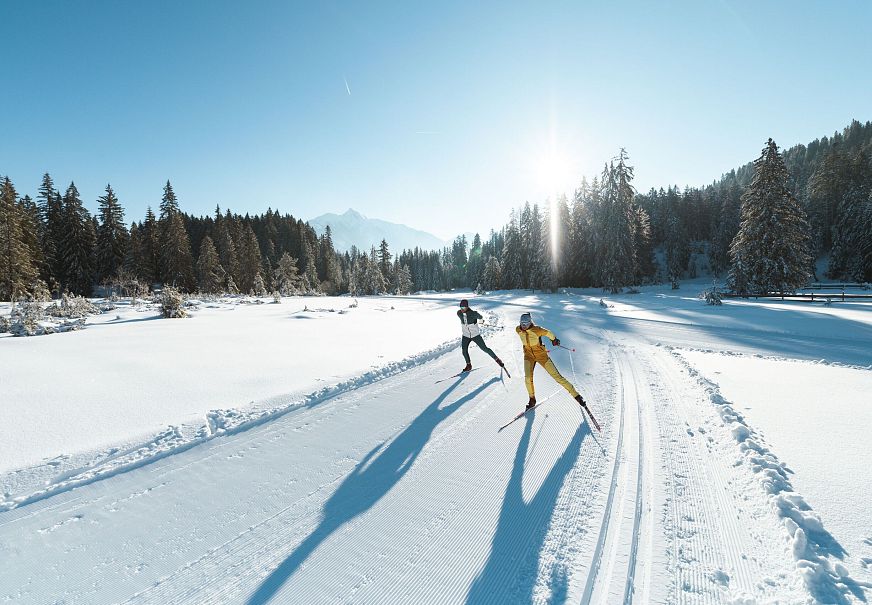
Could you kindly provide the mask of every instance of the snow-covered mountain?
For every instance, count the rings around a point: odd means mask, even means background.
[[[344,214],[329,213],[310,219],[308,222],[320,236],[326,229],[328,224],[331,228],[334,246],[337,251],[349,250],[353,244],[362,250],[368,250],[373,246],[378,246],[383,238],[387,241],[392,251],[397,251],[419,247],[426,250],[440,249],[447,244],[433,234],[404,225],[366,217],[352,209],[348,209]]]

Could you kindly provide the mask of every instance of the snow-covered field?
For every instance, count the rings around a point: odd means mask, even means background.
[[[710,308],[695,297],[699,284],[617,297],[586,290],[547,295],[516,292],[469,298],[488,318],[487,342],[505,361],[513,377],[501,376],[492,361],[472,345],[473,373],[454,378],[462,363],[455,306],[461,294],[387,298],[336,298],[286,299],[282,305],[203,304],[190,320],[153,320],[154,311],[120,310],[88,320],[87,330],[29,338],[0,337],[0,486],[0,603],[748,603],[865,602],[872,593],[872,443],[872,305],[731,301]],[[577,351],[553,350],[556,365],[590,401],[604,431],[592,432],[574,401],[543,372],[536,370],[537,397],[544,402],[533,414],[497,431],[527,401],[515,324],[524,309]]]

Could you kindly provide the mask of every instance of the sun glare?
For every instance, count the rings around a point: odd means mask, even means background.
[[[563,192],[567,186],[573,180],[573,171],[572,164],[567,156],[554,150],[551,150],[538,156],[534,163],[534,170],[538,185],[546,191],[548,195],[552,195],[557,192]]]

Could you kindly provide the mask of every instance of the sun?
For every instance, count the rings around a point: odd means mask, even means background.
[[[574,175],[573,164],[568,155],[554,148],[550,148],[537,154],[533,161],[533,172],[538,186],[549,196],[565,192],[573,181]]]

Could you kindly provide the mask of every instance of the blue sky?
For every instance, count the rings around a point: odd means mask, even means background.
[[[258,214],[270,206],[304,219],[353,207],[368,216],[404,223],[444,237],[501,226],[513,206],[570,191],[583,175],[594,175],[622,147],[628,149],[640,192],[654,186],[705,184],[757,156],[770,135],[784,148],[830,134],[855,119],[872,120],[871,36],[872,2],[701,1],[673,2],[197,2],[68,1],[0,2],[3,90],[0,100],[0,174],[9,174],[20,193],[34,195],[46,170],[63,189],[74,179],[89,209],[110,181],[127,211],[128,221],[141,218],[147,205],[157,208],[165,181],[171,179],[184,211],[205,215],[216,206]]]

